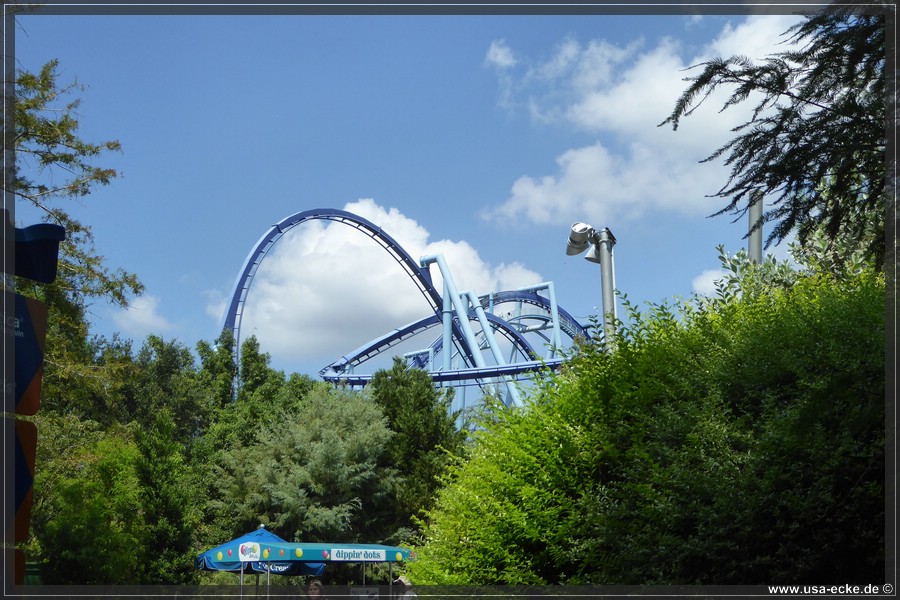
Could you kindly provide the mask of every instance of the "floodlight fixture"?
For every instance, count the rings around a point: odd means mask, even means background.
[[[572,225],[568,240],[567,250],[566,248],[567,255],[576,255],[581,253],[588,248],[592,241],[591,239],[595,232],[591,226],[585,223],[577,222]]]
[[[601,265],[602,303],[602,314],[608,346],[613,348],[617,313],[615,298],[615,280],[613,258],[613,248],[616,242],[616,238],[608,228],[597,230],[590,225],[582,222],[576,222],[571,226],[566,251],[567,255],[576,255],[588,250],[585,259]]]

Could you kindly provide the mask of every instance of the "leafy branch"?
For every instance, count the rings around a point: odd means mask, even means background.
[[[757,93],[749,119],[731,130],[737,136],[713,151],[702,163],[720,159],[732,169],[725,184],[711,196],[729,199],[724,207],[710,216],[730,213],[741,219],[759,191],[769,197],[762,221],[775,224],[766,241],[766,247],[795,233],[802,245],[817,231],[855,241],[878,266],[884,262],[884,215],[888,194],[885,115],[885,16],[878,14],[858,14],[851,10],[828,10],[790,28],[785,35],[799,48],[771,55],[760,65],[746,57],[716,58],[691,68],[703,68],[699,74],[684,79],[690,83],[660,126],[669,124],[676,131],[682,118],[690,116],[720,88],[732,89],[719,113],[749,100]]]

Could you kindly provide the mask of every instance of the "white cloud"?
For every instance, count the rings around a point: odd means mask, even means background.
[[[241,338],[256,335],[263,349],[281,360],[321,360],[323,366],[379,336],[429,314],[429,304],[403,269],[377,242],[361,231],[343,224],[316,220],[306,222],[291,229],[276,243],[260,265],[248,293],[241,326]],[[386,209],[368,198],[347,205],[343,208],[372,222],[397,241],[415,261],[427,255],[443,254],[459,292],[472,290],[477,294],[541,283],[541,276],[518,263],[494,265],[487,264],[466,241],[442,240],[432,241],[426,229],[394,208]],[[436,287],[442,292],[442,281],[436,264],[430,270]]]
[[[491,44],[486,54],[484,62],[484,66],[488,68],[495,68],[499,81],[499,93],[497,102],[501,107],[508,108],[511,106],[512,99],[514,95],[514,82],[509,72],[513,68],[518,64],[518,62],[512,51],[504,40],[495,40]]]
[[[504,40],[496,40],[491,43],[485,58],[485,65],[502,69],[508,69],[513,67],[518,63],[512,51]]]
[[[228,301],[223,293],[218,290],[208,290],[203,293],[207,297],[207,301],[205,309],[207,315],[216,319],[221,320],[227,305]]]
[[[711,296],[715,294],[716,290],[716,282],[721,280],[726,274],[726,271],[719,269],[708,269],[696,276],[692,281],[692,290],[696,293],[705,296]]]
[[[687,20],[685,24],[685,28],[689,30],[694,28],[694,27],[698,26],[702,23],[704,19],[703,15],[696,14],[690,16]]]
[[[686,68],[715,56],[742,54],[759,59],[785,49],[782,34],[799,17],[751,16],[736,26],[730,24],[697,56],[684,59],[678,41],[667,37],[648,49],[641,39],[623,47],[602,40],[594,40],[583,46],[569,37],[561,42],[553,55],[541,64],[532,64],[517,82],[510,80],[512,73],[504,72],[503,87],[527,98],[517,103],[511,94],[505,98],[505,106],[527,105],[533,118],[543,123],[558,122],[598,136],[597,143],[560,152],[554,172],[549,164],[547,174],[523,175],[512,184],[508,198],[483,212],[483,218],[559,225],[586,218],[594,222],[622,222],[661,209],[693,216],[708,215],[721,207],[721,200],[707,198],[727,181],[728,169],[720,163],[698,163],[733,136],[731,129],[747,119],[749,107],[740,106],[718,113],[728,89],[715,93],[673,133],[671,126],[657,126],[669,115],[685,86]]]
[[[707,59],[715,56],[722,57],[729,57],[735,55],[745,56],[755,61],[761,61],[773,54],[785,51],[788,37],[783,35],[790,26],[803,19],[794,15],[759,15],[748,17],[741,23],[736,26],[730,23],[725,26],[719,36],[710,43],[703,59]]]
[[[128,307],[113,313],[112,318],[116,326],[125,334],[139,338],[152,334],[158,334],[173,329],[173,325],[164,317],[158,313],[160,298],[145,294],[134,299]]]
[[[604,142],[567,151],[557,158],[557,174],[538,178],[523,176],[513,183],[509,197],[503,204],[483,210],[482,216],[488,219],[514,221],[518,219],[540,224],[563,225],[580,219],[602,224],[639,218],[658,208],[681,213],[702,216],[708,215],[719,207],[719,202],[704,195],[721,183],[719,170],[695,171],[684,168],[682,158],[677,152],[637,142],[625,147],[623,152],[617,153]]]

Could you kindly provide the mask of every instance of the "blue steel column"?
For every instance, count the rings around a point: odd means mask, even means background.
[[[452,367],[452,352],[453,348],[452,329],[452,323],[453,313],[451,292],[447,281],[445,277],[443,288],[443,303],[442,314],[443,330],[442,334],[443,344],[443,366],[445,371],[450,371]]]
[[[483,308],[473,292],[468,291],[463,293],[460,297],[466,296],[472,305],[489,347],[494,358],[499,366],[508,366],[493,335],[493,330],[489,324]],[[511,402],[517,406],[521,406],[521,398],[513,380],[508,377],[503,377]]]

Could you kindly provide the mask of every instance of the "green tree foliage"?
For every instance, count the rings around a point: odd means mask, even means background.
[[[884,259],[885,212],[889,195],[885,174],[896,167],[886,162],[885,14],[861,13],[851,6],[830,8],[789,29],[785,35],[800,48],[775,54],[759,65],[743,55],[701,63],[702,72],[686,80],[692,82],[679,99],[672,113],[663,123],[677,128],[681,119],[688,116],[718,88],[732,89],[721,110],[749,101],[756,102],[750,120],[733,130],[738,134],[705,160],[723,157],[732,170],[728,182],[714,195],[730,201],[719,213],[745,214],[757,190],[774,199],[762,219],[776,223],[767,241],[782,240],[795,231],[803,244],[816,229],[824,229],[829,239],[845,237],[861,247],[880,265]]]
[[[195,386],[204,392],[209,418],[190,447],[190,461],[197,485],[197,505],[201,507],[202,515],[197,537],[201,540],[217,540],[212,546],[245,532],[231,518],[224,518],[221,512],[214,509],[223,492],[218,484],[218,464],[222,459],[222,455],[236,448],[247,448],[257,443],[258,437],[283,410],[279,405],[279,400],[288,397],[280,393],[284,383],[284,375],[268,367],[268,355],[259,352],[258,342],[252,337],[243,343],[242,362],[252,374],[250,383],[244,384],[240,370],[235,367],[234,340],[232,332],[226,329],[222,332],[214,345],[201,341],[196,345],[201,365],[194,377]]]
[[[209,423],[212,408],[209,393],[198,384],[194,358],[189,349],[174,340],[167,342],[155,335],[150,335],[145,340],[138,354],[133,358],[130,376],[122,391],[122,402],[117,406],[116,421],[125,422],[134,421],[144,428],[151,429],[158,425],[157,420],[161,412],[168,413],[174,427],[169,433],[172,441],[189,447],[194,440]]]
[[[77,84],[59,85],[56,61],[50,61],[37,74],[22,70],[4,88],[5,114],[15,117],[3,123],[9,152],[4,155],[4,193],[18,205],[30,204],[42,211],[44,221],[64,226],[66,237],[60,245],[57,280],[49,285],[16,278],[16,292],[44,301],[49,310],[44,357],[41,410],[35,418],[39,433],[32,518],[32,537],[25,545],[29,559],[46,562],[48,583],[109,583],[137,581],[148,524],[141,504],[144,491],[135,469],[141,453],[125,420],[114,414],[134,373],[130,341],[90,338],[87,316],[92,302],[105,301],[124,307],[129,296],[143,291],[137,277],[121,269],[111,270],[95,251],[92,230],[68,214],[65,201],[85,197],[97,186],[109,184],[117,175],[116,170],[93,165],[104,154],[121,150],[118,141],[91,143],[79,137],[78,100],[71,98],[82,88]]]
[[[296,376],[293,396],[280,394],[286,383],[284,374],[269,367],[269,355],[261,352],[256,337],[251,337],[242,344],[240,369],[235,369],[232,332],[225,330],[214,348],[202,340],[197,346],[201,361],[201,368],[195,377],[197,386],[207,393],[206,403],[210,412],[210,424],[203,431],[203,439],[198,441],[202,461],[213,462],[212,455],[219,451],[236,446],[247,446],[256,443],[259,434],[277,420],[283,407],[279,406],[280,401],[297,402],[311,386],[304,386],[297,383],[300,379],[312,380]]]
[[[96,252],[91,228],[72,217],[60,203],[88,195],[95,186],[108,184],[119,174],[113,169],[95,166],[93,161],[108,152],[121,150],[118,141],[88,142],[79,137],[78,99],[69,99],[82,88],[76,83],[60,85],[57,72],[58,61],[50,61],[37,73],[19,71],[15,83],[15,98],[4,97],[7,106],[14,106],[14,134],[6,139],[13,141],[14,160],[5,160],[4,192],[16,197],[17,202],[29,202],[44,212],[44,221],[62,225],[67,236],[60,246],[57,281],[49,285],[22,279],[16,280],[16,291],[47,303],[50,313],[44,359],[43,397],[46,407],[83,410],[92,397],[107,394],[121,377],[123,364],[111,361],[95,364],[88,329],[87,312],[92,301],[103,300],[124,307],[130,295],[142,293],[143,287],[136,276],[121,269],[111,270]]]
[[[217,493],[208,501],[217,520],[230,525],[230,536],[244,533],[264,524],[287,539],[318,541],[374,542],[384,539],[386,533],[382,518],[389,508],[397,475],[383,461],[391,435],[379,407],[354,392],[337,390],[320,385],[301,398],[292,397],[292,387],[285,386],[267,407],[266,424],[244,443],[228,447],[219,454],[213,476]]]
[[[39,438],[36,472],[33,538],[29,544],[29,559],[46,564],[45,582],[88,583],[88,579],[78,579],[78,572],[91,577],[90,583],[185,583],[196,577],[190,558],[195,547],[194,531],[197,523],[191,472],[186,463],[186,450],[206,421],[203,407],[204,391],[197,387],[192,354],[175,342],[167,343],[157,336],[148,337],[137,356],[132,355],[130,342],[94,340],[94,364],[118,363],[120,376],[102,395],[72,384],[71,391],[83,397],[77,402],[43,408],[37,415]],[[67,549],[58,569],[57,543],[73,544],[76,537],[84,534],[86,525],[76,515],[78,504],[71,505],[76,494],[93,518],[102,513],[114,524],[106,531],[100,527],[79,543],[81,550]],[[103,453],[107,447],[123,449],[123,459],[114,466],[121,480],[111,481],[97,465],[107,464]],[[127,535],[138,547],[126,556],[137,561],[125,568],[121,563],[119,537]],[[82,563],[88,560],[115,563],[116,569],[98,571]]]
[[[134,583],[135,572],[144,557],[143,540],[146,518],[140,507],[141,491],[135,468],[140,453],[132,439],[121,435],[105,435],[67,460],[77,464],[77,471],[59,479],[55,484],[49,507],[42,503],[45,512],[37,513],[34,524],[44,552],[44,576],[47,583],[84,584]]]
[[[286,534],[314,540],[383,541],[396,527],[396,473],[387,450],[392,434],[378,405],[353,392],[334,390],[303,375],[286,375],[269,367],[269,357],[253,337],[243,343],[237,369],[235,339],[227,330],[213,343],[198,343],[199,369],[189,349],[151,334],[138,348],[129,340],[90,336],[88,317],[92,302],[104,301],[123,306],[143,288],[135,275],[110,268],[96,252],[91,228],[71,217],[64,202],[87,196],[95,186],[110,184],[119,174],[113,169],[94,165],[99,158],[121,149],[117,141],[90,143],[79,136],[77,84],[59,85],[55,60],[35,74],[20,71],[15,82],[15,98],[5,95],[6,107],[15,110],[15,131],[5,124],[17,161],[5,163],[4,191],[42,210],[43,220],[64,226],[67,236],[61,245],[58,281],[48,285],[18,279],[16,291],[46,301],[50,311],[40,414],[35,417],[39,430],[32,536],[25,546],[29,559],[45,564],[45,582],[83,584],[140,583],[189,583],[199,579],[191,561],[198,548],[221,542],[265,522]]]
[[[239,391],[239,400],[253,394],[269,395],[273,389],[280,388],[284,383],[284,377],[282,373],[274,370],[269,366],[270,356],[262,351],[256,336],[252,336],[242,344],[240,359],[240,377],[241,385]]]
[[[396,357],[391,369],[380,370],[375,373],[369,387],[372,399],[381,407],[394,434],[388,452],[390,463],[400,471],[401,477],[397,490],[397,537],[402,538],[412,534],[413,520],[424,510],[430,509],[442,475],[451,455],[460,452],[465,436],[465,431],[456,427],[458,413],[451,413],[452,390],[443,392],[436,389],[428,374],[420,369],[408,369],[403,359]]]
[[[26,548],[30,559],[41,554],[40,534],[47,523],[57,520],[58,512],[64,505],[57,500],[62,484],[71,480],[84,470],[85,457],[89,455],[91,450],[105,435],[101,426],[98,422],[83,420],[74,415],[61,415],[52,411],[41,410],[33,419],[38,429],[39,435],[35,461],[35,478],[33,486],[34,499],[31,523],[31,537]]]
[[[231,403],[234,397],[234,385],[238,374],[235,364],[235,339],[231,330],[225,328],[213,346],[204,340],[197,343],[197,350],[201,363],[201,376],[204,387],[210,389],[218,407],[222,408]]]
[[[149,427],[135,428],[135,439],[139,455],[135,464],[135,473],[140,486],[139,505],[147,520],[141,545],[142,561],[136,571],[141,574],[139,584],[188,584],[196,581],[197,573],[193,564],[195,549],[193,532],[200,512],[182,445],[178,441],[179,437],[178,426],[168,409],[159,409]]]
[[[130,426],[114,425],[103,429],[97,422],[83,420],[73,415],[61,416],[50,411],[40,414],[37,420],[40,434],[34,487],[35,499],[32,520],[32,539],[28,545],[29,559],[43,564],[44,582],[56,584],[136,584],[191,583],[197,578],[192,562],[195,546],[194,532],[197,522],[195,495],[182,447],[177,441],[175,424],[168,411],[164,409],[156,413],[152,423],[142,426],[134,422]]]
[[[571,498],[578,495],[593,474],[572,438],[578,432],[561,417],[538,404],[530,405],[528,411],[510,411],[496,401],[473,433],[466,453],[450,466],[450,474],[445,477],[433,510],[429,512],[424,529],[425,545],[418,549],[418,559],[406,567],[414,582],[424,584],[458,585],[477,584],[536,585],[556,581],[554,549],[562,535],[557,533],[574,507]]]
[[[722,279],[716,297],[652,305],[643,313],[626,301],[631,323],[620,329],[614,354],[593,343],[579,347],[560,374],[549,377],[521,412],[497,411],[485,417],[468,454],[455,465],[427,521],[424,545],[408,570],[416,583],[762,584],[767,582],[878,581],[884,574],[884,391],[884,279],[869,268],[837,275],[816,267],[799,274],[770,259],[759,265],[741,256],[725,260],[731,276]]]
[[[60,88],[57,75],[58,61],[54,60],[44,65],[39,73],[19,72],[16,83],[15,114],[17,168],[12,178],[15,186],[13,191],[20,197],[43,209],[49,214],[53,213],[49,200],[88,195],[93,185],[107,185],[118,175],[115,169],[96,167],[90,161],[108,151],[121,151],[121,145],[116,140],[90,144],[78,136],[79,122],[77,118],[78,99],[59,104],[72,94],[84,88],[73,82]],[[52,177],[53,184],[34,179],[35,175],[42,175],[49,170],[63,177]],[[20,167],[27,167],[27,172]]]

